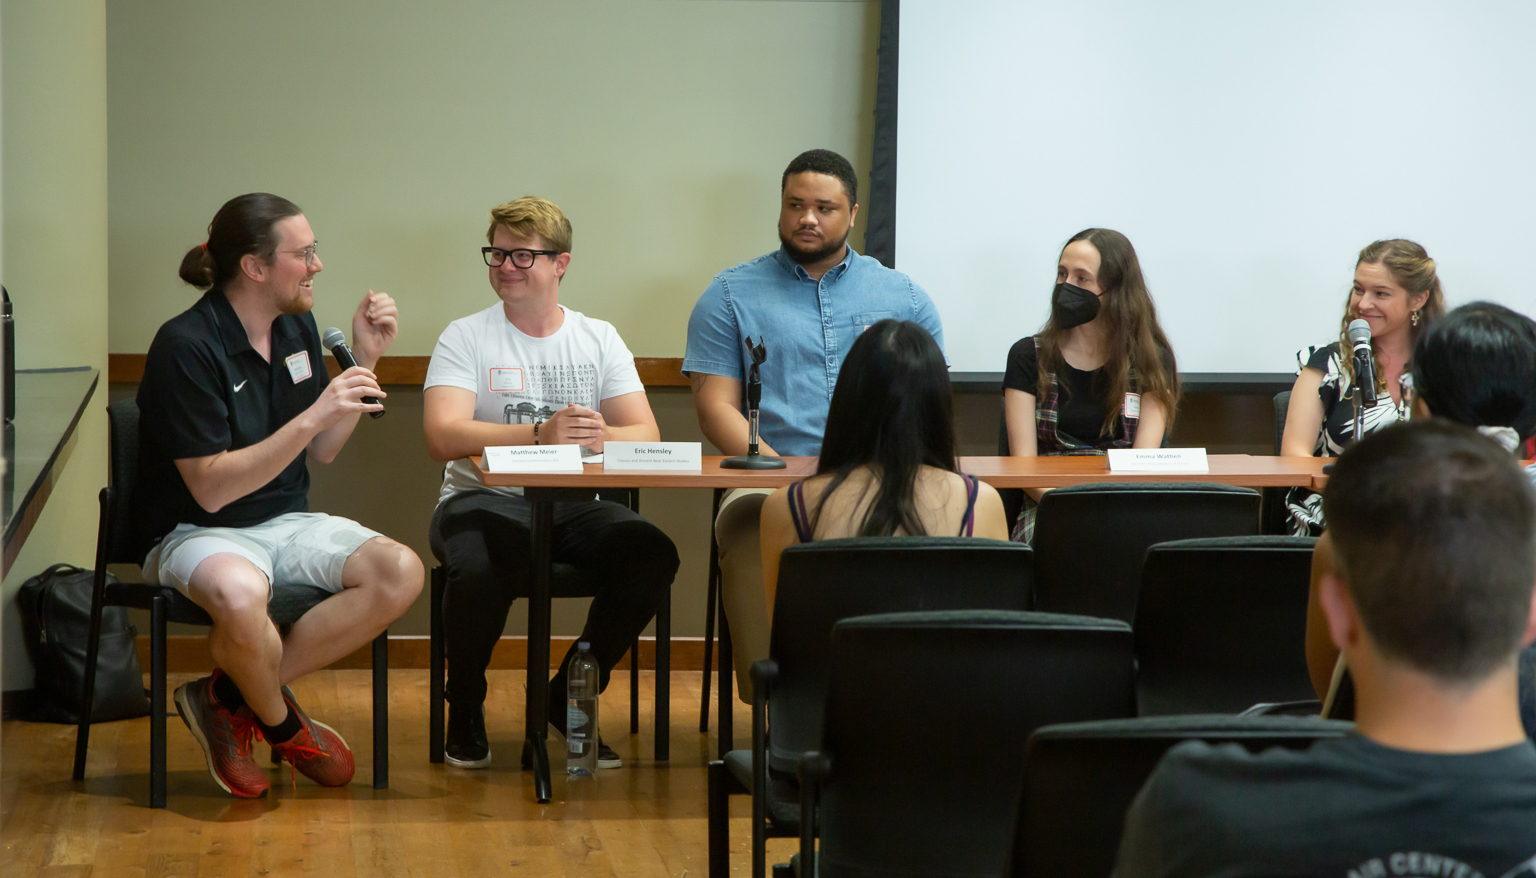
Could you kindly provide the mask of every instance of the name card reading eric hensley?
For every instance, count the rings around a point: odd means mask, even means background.
[[[604,442],[604,470],[700,472],[702,468],[701,442]]]
[[[584,472],[580,446],[571,444],[541,446],[487,446],[484,450],[484,464],[486,471],[493,473],[580,473]]]
[[[1162,448],[1158,449],[1111,449],[1107,451],[1110,472],[1147,473],[1208,473],[1209,469],[1205,448]]]

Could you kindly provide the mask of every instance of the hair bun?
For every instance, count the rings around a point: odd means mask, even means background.
[[[215,262],[205,243],[190,249],[184,257],[179,268],[179,277],[188,284],[201,289],[208,289],[213,285],[215,278]]]

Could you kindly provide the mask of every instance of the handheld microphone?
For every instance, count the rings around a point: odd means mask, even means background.
[[[1347,335],[1352,345],[1355,367],[1355,382],[1360,394],[1361,404],[1366,407],[1374,406],[1377,402],[1376,393],[1375,367],[1371,344],[1371,327],[1365,319],[1355,319],[1348,324]]]
[[[322,336],[322,344],[331,351],[343,371],[357,365],[355,358],[346,343],[344,335],[339,328],[332,327],[325,330]],[[381,405],[381,401],[377,398],[369,396],[363,396],[361,402],[371,405]],[[368,412],[371,418],[378,419],[386,413],[382,410]]]

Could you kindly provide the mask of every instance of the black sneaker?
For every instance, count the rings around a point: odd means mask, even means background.
[[[623,759],[599,737],[597,753],[597,766],[602,769],[617,769],[623,766]]]
[[[481,769],[490,766],[491,758],[485,725],[483,704],[472,707],[461,707],[449,703],[448,724],[444,755],[447,764],[466,769]]]

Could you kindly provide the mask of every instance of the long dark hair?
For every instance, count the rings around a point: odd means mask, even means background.
[[[179,269],[179,277],[190,285],[202,289],[225,285],[239,273],[241,257],[254,253],[264,264],[273,261],[279,242],[274,226],[285,218],[303,214],[298,206],[285,198],[267,193],[249,193],[229,200],[219,210],[209,225],[207,242],[194,247],[185,254]]]
[[[924,465],[956,473],[957,469],[950,380],[943,354],[933,337],[917,323],[887,319],[868,327],[851,346],[841,370],[832,397],[817,473],[832,475],[811,519],[813,534],[826,501],[857,467],[869,466],[879,478],[879,489],[857,529],[858,536],[889,536],[900,530],[909,535],[926,535],[914,501],[917,476]]]
[[[1422,329],[1413,352],[1414,390],[1434,415],[1474,427],[1497,426],[1512,427],[1523,441],[1536,433],[1536,322],[1499,304],[1476,302],[1458,307]]]
[[[1181,391],[1172,349],[1157,320],[1156,311],[1132,244],[1122,233],[1108,229],[1090,228],[1075,234],[1063,247],[1082,240],[1094,245],[1102,260],[1097,275],[1102,294],[1099,321],[1103,321],[1107,357],[1096,385],[1105,413],[1100,435],[1111,434],[1120,415],[1125,394],[1131,390],[1129,373],[1131,365],[1135,367],[1139,393],[1160,401],[1166,413],[1165,433],[1173,424]],[[1039,333],[1040,349],[1036,399],[1043,400],[1049,391],[1050,375],[1061,375],[1065,364],[1060,348],[1069,331],[1057,327],[1052,316]]]

